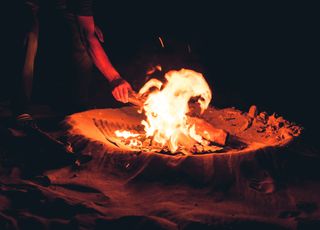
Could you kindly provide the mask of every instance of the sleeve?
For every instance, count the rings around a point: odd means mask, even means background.
[[[85,16],[93,16],[93,0],[77,0],[73,2],[75,2],[74,9],[76,15]]]

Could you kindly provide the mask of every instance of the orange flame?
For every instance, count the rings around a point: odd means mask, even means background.
[[[115,134],[117,137],[121,137],[126,139],[130,137],[138,137],[140,134],[133,133],[129,131],[124,130],[124,131],[117,130],[116,129]]]
[[[143,86],[139,92],[140,95],[144,94],[150,91],[151,88],[156,88],[157,90],[150,93],[147,98],[142,109],[145,111],[146,119],[142,121],[147,137],[152,137],[154,141],[158,143],[162,146],[168,146],[169,150],[173,153],[178,150],[179,144],[183,138],[188,137],[192,138],[196,142],[202,142],[202,137],[196,134],[194,125],[190,125],[188,124],[186,115],[189,111],[188,103],[192,97],[199,97],[197,102],[199,103],[202,113],[208,106],[212,97],[211,91],[202,74],[188,69],[182,69],[179,71],[170,71],[165,76],[167,81],[164,85],[160,80],[152,79]]]

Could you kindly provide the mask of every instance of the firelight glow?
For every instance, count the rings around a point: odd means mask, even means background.
[[[192,98],[198,97],[197,102],[199,103],[202,114],[206,108],[207,109],[212,97],[211,91],[206,81],[201,73],[186,69],[182,69],[179,71],[171,71],[165,74],[165,78],[167,81],[165,84],[156,79],[152,79],[145,84],[138,93],[141,95],[147,92],[152,88],[158,89],[149,94],[143,106],[146,117],[142,122],[147,137],[152,137],[154,141],[158,143],[162,146],[167,146],[172,153],[178,150],[179,144],[186,136],[193,139],[197,142],[202,143],[202,137],[196,134],[194,125],[188,124],[187,114],[189,111],[188,101]]]
[[[126,139],[130,137],[137,137],[140,135],[138,134],[132,133],[129,131],[123,130],[125,131],[116,130],[115,133],[117,137],[122,137]]]
[[[137,96],[142,100],[139,102],[140,112],[144,112],[145,118],[141,123],[144,129],[144,133],[138,133],[127,130],[115,130],[115,136],[125,141],[125,145],[132,147],[143,147],[147,145],[156,147],[165,148],[172,153],[176,152],[178,149],[190,151],[195,144],[199,144],[203,146],[208,146],[214,139],[217,135],[221,135],[221,132],[208,125],[204,125],[203,121],[197,120],[188,116],[189,109],[189,103],[191,99],[199,104],[201,114],[207,109],[212,98],[212,93],[205,79],[201,73],[186,69],[182,69],[178,71],[170,71],[164,75],[166,82],[155,79],[149,79],[140,90]],[[149,139],[151,142],[144,142]],[[210,133],[206,130],[211,130]]]

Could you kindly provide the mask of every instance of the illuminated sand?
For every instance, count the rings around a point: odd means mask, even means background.
[[[69,140],[77,151],[93,156],[93,161],[88,164],[88,169],[105,173],[118,174],[122,177],[131,181],[144,180],[166,181],[179,180],[204,184],[223,185],[235,183],[241,187],[242,181],[241,165],[248,162],[255,168],[260,168],[261,160],[267,158],[266,163],[276,162],[284,147],[291,143],[300,133],[300,128],[295,126],[281,118],[269,117],[264,112],[258,115],[250,114],[232,108],[220,109],[209,108],[204,114],[202,118],[216,127],[226,130],[230,135],[227,146],[217,152],[211,153],[186,155],[177,153],[173,155],[150,151],[135,151],[124,145],[115,137],[114,131],[118,129],[132,130],[139,126],[142,118],[141,114],[137,113],[135,107],[126,107],[119,109],[108,109],[92,110],[72,115],[66,118],[65,123],[68,129]]]
[[[302,229],[314,220],[318,220],[320,215],[319,209],[307,213],[298,208],[309,204],[319,207],[319,183],[305,183],[297,188],[295,180],[307,163],[292,152],[298,150],[292,141],[299,135],[299,128],[279,118],[275,120],[272,116],[265,125],[259,121],[263,114],[253,119],[247,114],[235,109],[216,110],[211,108],[204,114],[204,118],[211,122],[216,126],[227,130],[231,135],[241,139],[239,141],[229,140],[229,147],[220,153],[193,155],[173,155],[151,152],[135,152],[113,146],[106,138],[113,138],[111,129],[125,126],[130,129],[139,122],[139,116],[132,107],[114,109],[94,110],[72,115],[65,120],[68,129],[69,139],[77,150],[93,156],[93,160],[87,164],[76,167],[74,165],[56,168],[45,172],[52,183],[46,186],[24,179],[0,177],[0,199],[2,206],[0,210],[0,222],[8,226],[30,226],[22,229],[180,229]],[[250,183],[252,177],[258,177],[267,172],[275,180],[276,192],[266,194],[267,190],[258,191],[251,188]],[[39,158],[33,158],[36,164],[43,164]],[[27,149],[23,149],[23,153],[29,153]],[[287,164],[283,164],[287,160],[292,160]],[[247,147],[239,142],[246,142]],[[277,183],[286,185],[278,187]],[[46,160],[47,156],[41,152]],[[13,227],[7,229],[19,229]]]

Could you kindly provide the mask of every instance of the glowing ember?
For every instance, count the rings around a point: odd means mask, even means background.
[[[130,147],[141,147],[142,145],[141,141],[135,139],[131,139],[128,145]]]
[[[189,103],[192,98],[199,104],[202,113],[207,109],[212,97],[211,91],[202,74],[191,70],[182,69],[179,71],[170,71],[165,76],[166,82],[164,83],[156,79],[149,80],[141,89],[138,94],[140,98],[145,98],[142,108],[142,110],[147,118],[141,122],[144,128],[144,133],[140,135],[129,131],[121,131],[117,130],[115,133],[117,137],[124,138],[127,145],[132,147],[139,146],[143,146],[146,142],[150,145],[166,149],[173,153],[179,149],[190,151],[195,145],[208,146],[210,143],[210,136],[207,131],[197,128],[197,120],[192,119],[187,116],[189,109]]]
[[[138,137],[140,134],[133,133],[129,131],[124,130],[126,131],[124,131],[116,130],[115,133],[117,137],[122,137],[126,139],[130,137]]]

